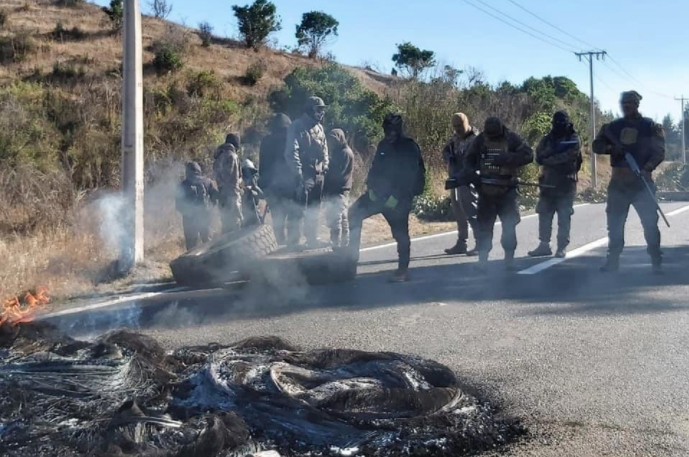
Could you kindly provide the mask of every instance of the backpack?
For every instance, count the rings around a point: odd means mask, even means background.
[[[209,201],[210,197],[208,190],[205,185],[201,182],[192,183],[187,181],[184,186],[184,190],[185,200],[191,204],[195,206],[208,206]]]

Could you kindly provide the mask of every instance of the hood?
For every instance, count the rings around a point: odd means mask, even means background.
[[[233,144],[229,143],[225,143],[218,147],[218,148],[215,153],[214,158],[217,159],[222,153],[227,152],[232,152],[237,153],[237,149]]]
[[[332,144],[337,146],[341,148],[344,148],[348,146],[345,134],[342,129],[333,129],[329,131],[327,136],[328,140]]]
[[[400,114],[394,113],[390,113],[385,116],[383,123],[383,131],[396,131],[401,138],[404,132],[403,118]]]
[[[554,136],[558,137],[562,137],[568,134],[573,131],[573,126],[570,120],[568,113],[565,111],[558,111],[553,115],[552,124],[552,132]]]
[[[185,176],[187,180],[191,180],[196,179],[201,176],[202,172],[200,165],[196,162],[191,161],[186,163],[185,168]]]
[[[278,113],[274,115],[269,124],[269,128],[272,133],[277,134],[283,133],[291,124],[291,120],[286,114]]]
[[[225,143],[234,146],[235,150],[239,150],[241,142],[239,133],[231,133],[226,136],[226,138]]]
[[[496,138],[502,136],[504,133],[505,128],[502,122],[499,118],[495,117],[488,117],[485,122],[483,133],[490,138]]]
[[[467,116],[463,113],[459,112],[452,115],[452,125],[456,131],[459,126],[459,130],[463,133],[461,133],[464,137],[471,131],[471,127]]]

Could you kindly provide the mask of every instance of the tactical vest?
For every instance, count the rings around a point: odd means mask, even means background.
[[[484,146],[480,161],[480,172],[481,178],[496,179],[507,181],[512,179],[517,171],[517,169],[496,164],[496,159],[501,155],[509,151],[507,139],[491,140],[486,137],[484,140]],[[489,184],[481,184],[481,191],[486,194],[496,196],[505,194],[510,188],[506,186],[500,186]]]
[[[626,152],[628,152],[633,156],[640,168],[643,168],[651,157],[653,152],[652,147],[652,141],[655,134],[654,130],[655,124],[653,120],[646,118],[629,121],[622,119],[612,122],[609,126],[610,134],[621,142]],[[611,164],[613,167],[624,168],[628,168],[627,162],[622,158],[613,157]]]

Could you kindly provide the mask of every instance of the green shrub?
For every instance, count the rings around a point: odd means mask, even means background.
[[[266,68],[265,64],[260,61],[253,63],[248,67],[242,80],[243,83],[250,86],[254,86],[263,78]]]
[[[0,28],[4,28],[6,26],[8,18],[8,14],[6,10],[2,9],[0,9]]]
[[[181,28],[170,24],[163,35],[151,45],[151,49],[154,54],[153,66],[159,74],[162,73],[172,72],[181,69],[184,65],[183,55],[187,50],[189,43],[189,37],[185,31]]]
[[[210,47],[213,37],[213,26],[209,23],[204,21],[204,22],[199,23],[199,30],[198,34],[202,42],[202,47]]]
[[[276,13],[276,6],[271,2],[267,0],[256,0],[250,5],[244,6],[234,5],[232,8],[237,19],[239,31],[247,47],[257,49],[263,45],[270,34],[281,29],[281,25],[279,17]]]
[[[56,3],[58,6],[67,7],[75,7],[82,4],[84,0],[57,0]]]
[[[689,166],[679,163],[671,163],[657,175],[655,182],[658,189],[665,191],[680,191],[685,192],[689,190]]]
[[[102,9],[108,17],[114,30],[120,31],[123,25],[123,0],[111,0],[109,7],[103,7]]]
[[[0,37],[0,62],[5,62],[9,61],[14,62],[21,62],[30,54],[35,51],[37,47],[34,40],[29,32],[23,30],[18,32],[12,37]]]
[[[184,65],[181,55],[173,49],[168,47],[163,47],[156,51],[153,64],[158,73],[162,73],[174,71],[181,69]]]
[[[451,202],[449,197],[445,196],[441,197],[437,197],[431,194],[422,194],[415,199],[414,204],[413,211],[419,219],[430,221],[447,221],[451,220],[452,216]]]
[[[220,84],[215,72],[211,70],[211,71],[204,70],[199,72],[192,74],[187,84],[187,91],[189,96],[202,97],[206,97],[218,99],[220,94]]]
[[[53,79],[66,80],[80,78],[84,77],[86,74],[86,70],[82,67],[77,68],[77,66],[72,62],[61,62],[59,61],[54,63],[53,68],[51,75]]]
[[[76,41],[84,39],[86,33],[77,26],[75,26],[70,29],[65,28],[61,21],[56,24],[55,28],[52,33],[53,39],[63,41],[73,40]]]

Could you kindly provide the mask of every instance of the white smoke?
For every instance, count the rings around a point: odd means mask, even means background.
[[[101,240],[107,249],[119,251],[126,232],[126,213],[124,210],[126,206],[126,201],[122,195],[117,192],[112,194],[107,194],[99,198],[95,201],[95,205],[97,212],[97,219],[99,222],[99,235]]]

